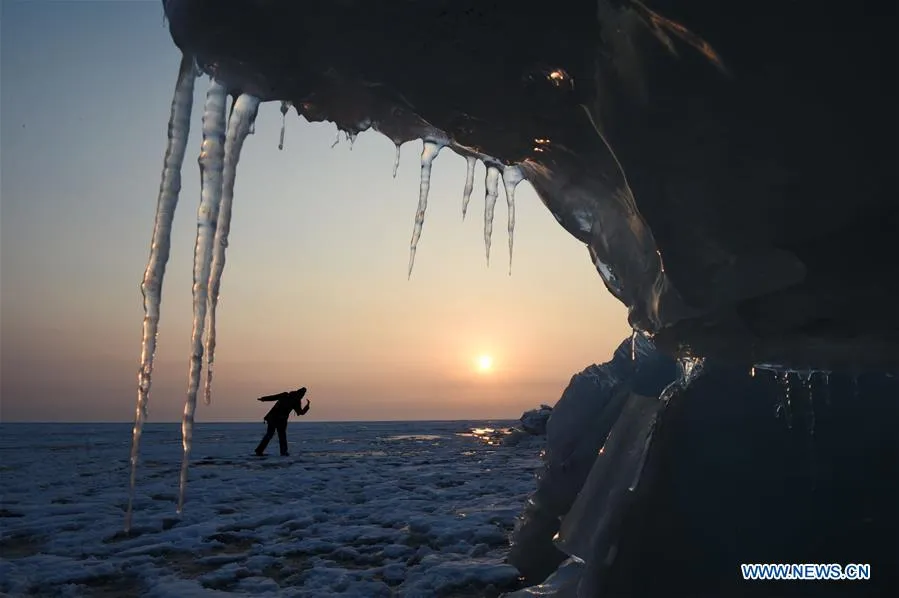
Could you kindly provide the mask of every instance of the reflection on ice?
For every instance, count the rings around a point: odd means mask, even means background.
[[[474,438],[488,445],[499,445],[502,441],[502,439],[512,433],[512,428],[499,428],[477,427],[471,429],[467,432],[461,432],[456,434],[457,436]]]

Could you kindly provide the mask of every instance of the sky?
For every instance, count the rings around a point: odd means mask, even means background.
[[[629,331],[625,309],[607,292],[583,245],[562,229],[526,182],[518,187],[513,269],[509,276],[505,202],[502,193],[496,210],[490,268],[486,265],[483,232],[483,166],[479,164],[468,219],[460,216],[466,161],[445,149],[434,162],[427,214],[411,280],[407,280],[408,251],[418,196],[421,141],[405,143],[398,175],[393,179],[394,144],[376,132],[361,133],[352,149],[344,140],[331,150],[337,131],[331,123],[310,124],[290,113],[283,152],[277,149],[281,121],[278,104],[262,105],[253,135],[247,139],[238,169],[230,240],[218,314],[218,344],[212,404],[197,407],[197,421],[256,421],[267,409],[254,398],[306,385],[312,408],[306,418],[316,421],[517,418],[525,410],[557,400],[573,374],[608,357]],[[148,257],[172,94],[181,54],[170,39],[159,1],[1,1],[0,7],[0,421],[133,421],[143,308],[139,285]],[[191,131],[163,292],[159,340],[148,421],[179,421],[186,393],[191,317],[191,279],[199,189],[200,115],[208,79],[197,80]],[[488,372],[477,369],[482,355],[493,358]]]

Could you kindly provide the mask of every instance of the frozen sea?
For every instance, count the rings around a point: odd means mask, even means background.
[[[197,424],[184,513],[176,514],[181,445],[179,424],[147,424],[144,430],[132,532],[122,533],[128,493],[130,424],[0,424],[0,593],[7,596],[178,597],[233,595],[271,596],[450,597],[492,596],[519,586],[518,572],[505,562],[509,535],[540,468],[541,437],[512,446],[501,445],[496,436],[512,421],[299,423],[289,424],[290,457],[277,456],[277,436],[269,446],[267,458],[251,455],[265,428],[264,424]]]

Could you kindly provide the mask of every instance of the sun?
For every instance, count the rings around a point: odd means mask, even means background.
[[[493,366],[493,358],[489,355],[480,355],[477,359],[477,370],[483,373],[489,372]]]

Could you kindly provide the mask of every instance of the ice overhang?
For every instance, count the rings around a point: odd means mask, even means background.
[[[308,120],[330,120],[351,134],[372,127],[398,142],[428,138],[500,168],[517,164],[562,226],[585,244],[611,292],[629,307],[631,322],[669,350],[796,365],[892,367],[899,361],[899,319],[894,308],[899,270],[893,238],[898,229],[895,11],[871,2],[843,11],[809,11],[800,3],[763,2],[731,7],[724,16],[713,1],[562,1],[531,6],[508,2],[394,0],[389,2],[240,0],[169,0],[164,3],[174,42],[233,94],[248,93],[264,101],[287,101]]]

